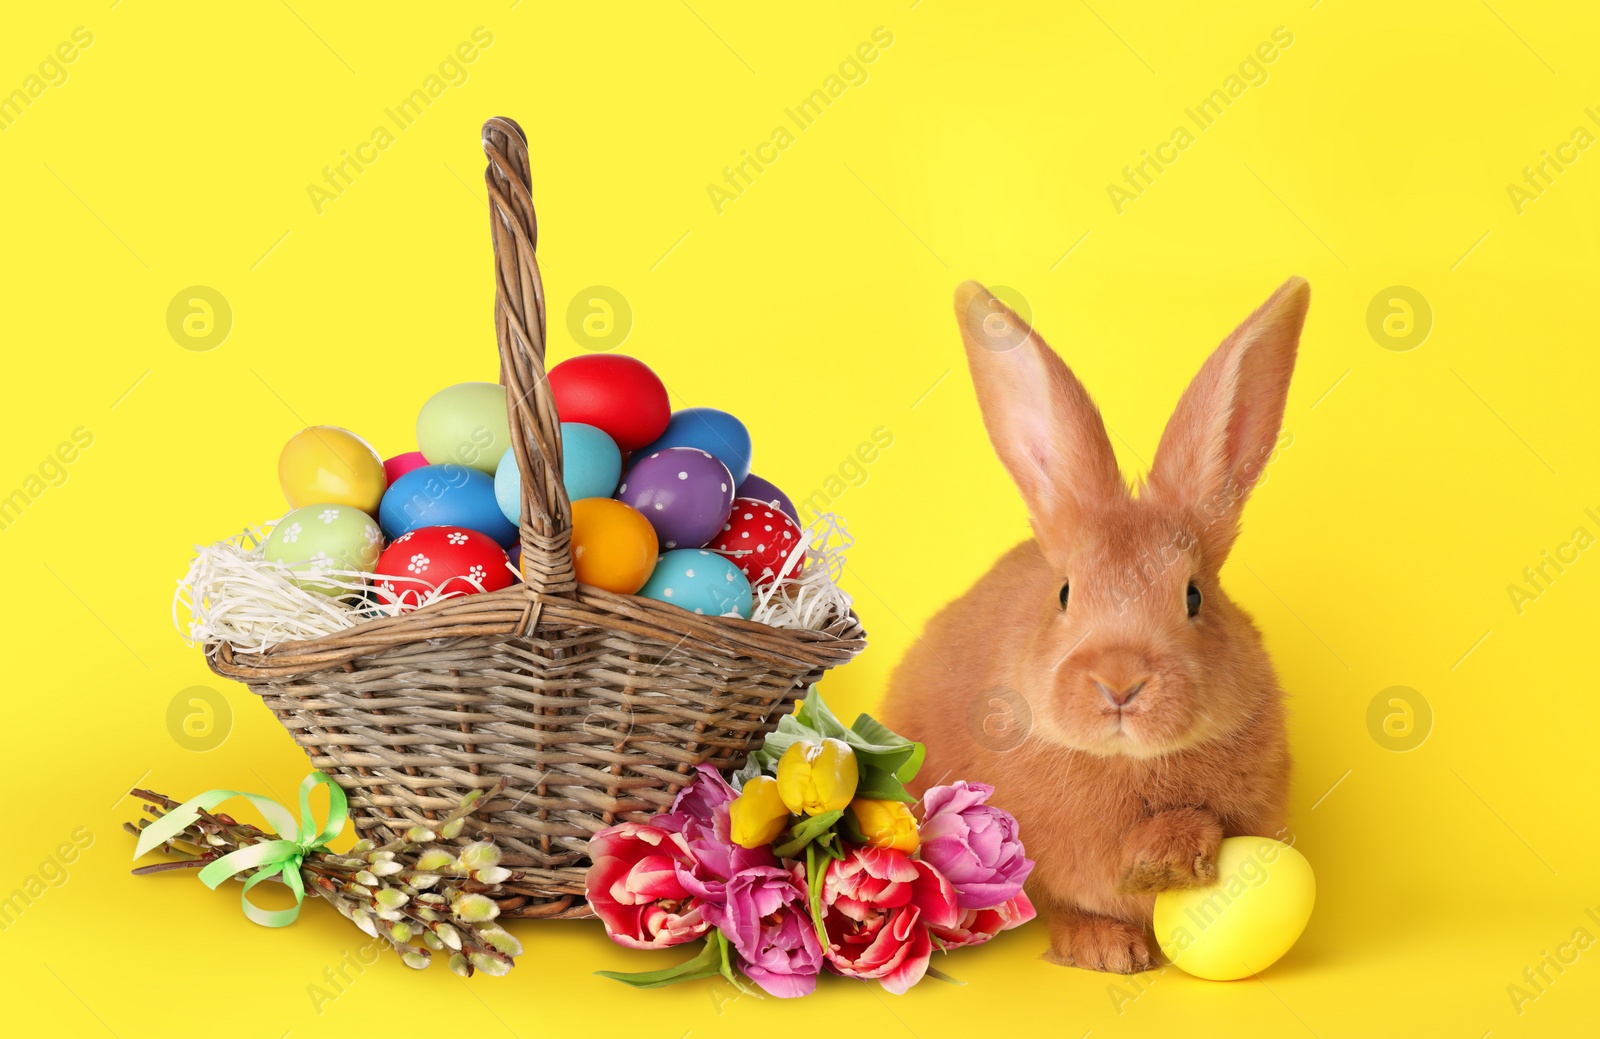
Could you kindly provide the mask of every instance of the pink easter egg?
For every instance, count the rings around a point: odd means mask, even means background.
[[[386,480],[386,486],[391,485],[403,475],[428,463],[421,451],[414,451],[394,456],[385,460],[383,464]]]

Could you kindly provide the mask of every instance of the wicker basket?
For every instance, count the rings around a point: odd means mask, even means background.
[[[587,839],[617,821],[645,818],[667,805],[700,763],[736,768],[808,686],[864,648],[863,632],[854,613],[837,618],[823,631],[777,629],[751,621],[694,615],[671,605],[576,584],[570,553],[570,507],[563,485],[559,424],[544,369],[546,306],[535,254],[537,235],[525,134],[514,121],[496,117],[483,126],[496,278],[495,324],[517,460],[523,476],[521,538],[524,582],[501,591],[453,599],[402,616],[372,620],[331,636],[281,645],[261,654],[235,653],[228,644],[208,648],[214,671],[247,684],[267,704],[317,766],[346,789],[356,829],[379,840],[448,812],[467,791],[507,780],[506,793],[486,808],[479,830],[492,835],[518,876],[501,908],[510,917],[575,918],[590,915],[583,898]]]

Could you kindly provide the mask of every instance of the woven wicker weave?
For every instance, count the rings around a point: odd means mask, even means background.
[[[562,484],[559,424],[544,370],[545,300],[534,253],[537,239],[526,139],[516,122],[496,117],[483,129],[496,275],[495,325],[522,488],[522,566],[526,581],[501,591],[453,599],[402,616],[369,621],[334,635],[278,646],[262,654],[235,653],[227,644],[209,647],[212,668],[257,692],[312,759],[347,791],[356,829],[378,839],[448,812],[468,790],[507,780],[506,794],[487,807],[480,832],[492,834],[518,877],[501,909],[513,917],[573,918],[590,915],[582,897],[588,836],[613,822],[645,818],[668,804],[700,762],[735,768],[811,683],[864,648],[863,633],[854,614],[838,617],[823,631],[777,629],[741,619],[699,616],[670,605],[576,584],[570,556],[570,507]]]

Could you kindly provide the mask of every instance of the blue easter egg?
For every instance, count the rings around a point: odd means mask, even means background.
[[[692,447],[708,452],[723,462],[730,472],[736,485],[744,481],[750,473],[752,461],[752,443],[749,433],[741,421],[729,413],[714,408],[694,407],[673,412],[664,434],[638,452],[637,458],[671,447]]]
[[[615,442],[604,432],[596,427],[581,423],[560,423],[563,452],[563,482],[570,502],[593,497],[610,497],[616,490],[622,472],[622,455]],[[501,512],[514,524],[520,522],[520,472],[513,449],[507,449],[495,470],[495,493]]]
[[[748,619],[752,609],[752,593],[750,584],[734,563],[722,555],[703,549],[676,549],[662,555],[644,586],[637,592],[638,596],[673,604],[697,614],[717,616],[732,614]]]
[[[458,526],[483,532],[505,548],[517,540],[519,530],[502,515],[496,499],[495,478],[480,470],[456,463],[421,466],[398,478],[386,491],[379,506],[379,522],[385,536],[390,539],[419,528],[433,526]]]

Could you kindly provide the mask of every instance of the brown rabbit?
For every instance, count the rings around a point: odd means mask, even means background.
[[[1215,853],[1223,836],[1283,834],[1290,767],[1282,695],[1257,629],[1218,584],[1218,573],[1236,537],[1239,511],[1275,448],[1310,292],[1305,280],[1290,279],[1216,349],[1185,392],[1162,437],[1151,472],[1134,495],[1121,477],[1098,410],[1071,371],[1029,327],[981,286],[969,281],[956,291],[957,314],[988,435],[1028,506],[1035,538],[1013,548],[967,592],[935,616],[892,678],[884,714],[891,727],[928,745],[923,785],[963,778],[993,783],[996,804],[1015,813],[1035,868],[1027,888],[1050,927],[1052,959],[1063,964],[1124,973],[1148,969],[1156,961],[1150,927],[1155,892],[1215,881]]]

